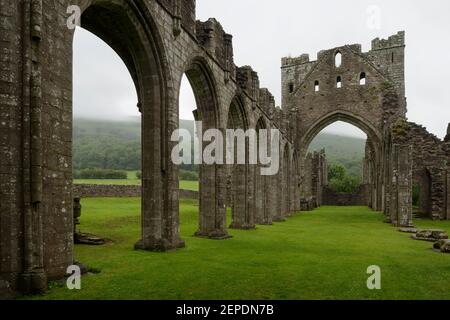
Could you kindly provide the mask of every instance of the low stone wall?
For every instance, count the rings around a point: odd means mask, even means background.
[[[109,197],[141,197],[141,186],[131,185],[103,185],[81,184],[76,184],[73,188],[73,193],[74,197],[88,198]],[[199,194],[197,191],[185,190],[180,190],[180,198],[191,199],[199,199]]]
[[[185,190],[181,189],[180,188],[179,193],[180,191],[179,196],[182,199],[191,199],[198,200],[199,198],[199,192],[197,191]]]
[[[368,197],[370,189],[368,185],[361,185],[355,193],[347,194],[342,193],[338,193],[334,191],[328,187],[324,187],[323,192],[323,205],[344,206],[367,206],[369,202]]]
[[[73,193],[74,197],[88,198],[91,197],[141,197],[141,186],[131,185],[104,185],[82,184],[74,185]]]

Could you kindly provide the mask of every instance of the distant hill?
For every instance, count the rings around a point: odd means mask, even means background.
[[[139,118],[133,118],[123,121],[107,121],[83,119],[78,118],[74,120],[74,129],[73,133],[74,149],[74,166],[76,169],[91,168],[102,168],[132,170],[139,170],[141,162],[141,126]],[[365,140],[358,138],[322,133],[315,138],[310,147],[311,151],[325,148],[329,162],[343,165],[352,174],[357,175],[361,175],[362,167],[362,159],[364,158]],[[180,120],[180,128],[186,129],[191,132],[192,136],[194,131],[194,122],[187,120]]]
[[[366,139],[332,134],[328,133],[321,133],[314,139],[309,148],[310,151],[317,151],[325,148],[328,163],[335,164],[339,164],[344,166],[350,174],[360,176],[362,176],[362,164],[365,154],[365,147]]]

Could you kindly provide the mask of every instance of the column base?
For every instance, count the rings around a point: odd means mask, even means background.
[[[284,218],[279,217],[274,219],[273,218],[273,222],[279,222],[277,223],[286,222],[286,219]]]
[[[231,224],[229,228],[231,229],[240,230],[254,230],[256,229],[256,225],[244,225],[234,224],[235,223]]]
[[[47,276],[42,268],[37,270],[21,274],[19,277],[19,289],[21,293],[26,294],[42,294],[46,292],[48,288]]]
[[[157,252],[164,252],[178,249],[185,248],[186,246],[184,241],[180,239],[173,241],[169,241],[165,239],[162,239],[158,240],[153,240],[144,242],[144,240],[141,240],[136,243],[134,247],[136,251],[137,250],[150,251]]]
[[[197,231],[194,235],[196,237],[209,239],[214,240],[224,240],[232,238],[233,237],[226,232],[226,231],[217,230],[212,232]]]
[[[414,225],[411,223],[407,224],[401,225],[403,224],[394,225],[395,227],[404,228],[414,228]]]

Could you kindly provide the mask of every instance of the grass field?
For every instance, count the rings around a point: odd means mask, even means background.
[[[284,222],[269,226],[260,226],[254,231],[231,230],[232,240],[216,241],[192,237],[198,226],[198,207],[196,202],[185,200],[181,202],[181,233],[188,247],[173,252],[161,253],[134,251],[133,246],[140,236],[139,199],[84,199],[80,231],[93,233],[113,240],[112,244],[101,247],[76,246],[76,258],[90,267],[101,270],[100,274],[83,276],[81,291],[69,291],[60,283],[54,283],[48,295],[32,297],[36,299],[450,299],[450,256],[431,251],[432,243],[413,241],[409,236],[382,222],[382,215],[363,207],[323,207],[313,212],[298,214]],[[382,290],[371,291],[366,288],[367,275],[366,270],[371,264],[380,266],[382,274]],[[417,221],[417,227],[439,227],[450,231],[450,222]]]

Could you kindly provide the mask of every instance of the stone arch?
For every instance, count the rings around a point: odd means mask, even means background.
[[[72,176],[72,64],[74,31],[59,22],[64,17],[57,10],[64,6],[64,1],[57,4],[45,0],[41,5],[33,6],[33,12],[29,12],[30,7],[24,5],[20,14],[24,19],[17,26],[16,32],[25,44],[17,53],[17,60],[23,70],[31,70],[30,79],[20,79],[20,85],[27,89],[21,94],[22,112],[32,114],[33,122],[27,124],[31,139],[23,134],[23,153],[32,155],[33,163],[25,161],[20,177],[30,182],[31,190],[24,196],[17,221],[23,221],[20,242],[21,249],[10,259],[18,261],[13,284],[15,290],[20,283],[20,290],[25,293],[45,290],[48,278],[63,278],[68,266],[73,264],[73,216],[72,209],[73,199]],[[164,54],[165,50],[155,23],[142,1],[116,1],[83,1],[82,26],[99,37],[114,49],[125,63],[135,84],[143,119],[142,124],[143,174],[141,222],[141,240],[136,244],[136,248],[152,250],[166,250],[183,246],[178,233],[178,211],[171,206],[168,200],[170,188],[167,173],[169,162],[167,136],[167,114],[170,109],[170,89],[167,85],[170,78]],[[30,29],[29,18],[35,18],[37,24]],[[31,38],[27,32],[31,31],[36,34]],[[48,27],[38,28],[45,23]],[[45,14],[38,13],[40,8]]]
[[[337,110],[327,114],[319,119],[310,126],[303,137],[300,139],[298,147],[300,167],[301,181],[304,181],[305,171],[305,164],[308,148],[313,139],[324,129],[328,126],[338,121],[348,123],[362,130],[368,136],[368,147],[371,151],[372,155],[369,165],[371,166],[371,173],[373,180],[369,191],[368,198],[370,198],[370,204],[373,209],[377,210],[381,208],[382,198],[382,189],[381,185],[383,180],[380,173],[382,172],[381,163],[382,149],[382,135],[377,128],[372,125],[370,121],[360,116],[344,110]]]
[[[249,144],[249,139],[246,135],[245,142],[245,164],[238,163],[237,144],[238,140],[234,138],[234,164],[227,165],[228,173],[228,178],[229,184],[227,189],[228,199],[231,205],[232,217],[230,228],[237,229],[253,229],[255,226],[254,218],[253,187],[253,177],[254,167],[249,165],[249,157],[250,153]],[[228,110],[227,121],[227,129],[237,130],[241,130],[241,133],[247,131],[249,127],[249,123],[244,101],[242,97],[238,95],[232,101]],[[227,142],[231,142],[228,139],[232,138],[227,136]]]
[[[121,57],[128,69],[134,81],[139,101],[137,106],[142,114],[142,238],[136,245],[136,248],[150,250],[167,250],[184,246],[184,242],[179,237],[178,229],[179,221],[178,203],[175,207],[169,195],[179,188],[168,182],[172,173],[171,167],[169,142],[166,136],[175,129],[170,123],[170,111],[173,107],[170,97],[174,94],[168,84],[172,80],[166,59],[164,46],[157,27],[144,1],[129,1],[115,0],[113,1],[92,1],[84,8],[81,19],[82,27],[95,34],[109,45]]]
[[[219,101],[217,93],[217,83],[215,79],[214,74],[205,58],[201,56],[195,56],[190,60],[185,68],[184,72],[192,88],[198,109],[196,111],[196,121],[202,121],[203,125],[203,129],[219,128],[220,118],[219,105]]]
[[[350,113],[346,111],[338,110],[327,114],[319,119],[314,123],[310,126],[306,133],[300,140],[299,150],[301,150],[303,157],[310,144],[315,137],[324,129],[330,125],[338,121],[345,122],[351,124],[365,132],[370,139],[378,146],[380,145],[382,135],[376,128],[372,126],[370,122],[363,118],[357,115]]]
[[[300,155],[301,166],[303,160],[306,156],[307,151],[309,146],[315,137],[324,129],[335,122],[340,121],[351,124],[360,129],[367,135],[371,147],[375,154],[376,163],[378,163],[381,155],[381,146],[382,136],[380,132],[367,121],[363,118],[345,111],[334,111],[321,118],[311,125],[304,136],[300,140],[298,148]],[[302,165],[299,170],[303,170]]]
[[[225,239],[229,238],[226,225],[225,190],[225,177],[222,166],[218,163],[210,165],[204,163],[200,165],[199,174],[199,229],[195,235],[200,237],[204,237],[216,239]],[[204,135],[208,130],[219,128],[220,117],[219,110],[219,102],[217,92],[217,84],[212,71],[206,59],[200,56],[194,56],[188,63],[184,71],[193,91],[196,100],[197,108],[194,113],[196,121],[201,121],[202,127],[198,134]],[[203,152],[204,148],[209,144],[200,139],[200,151]]]

